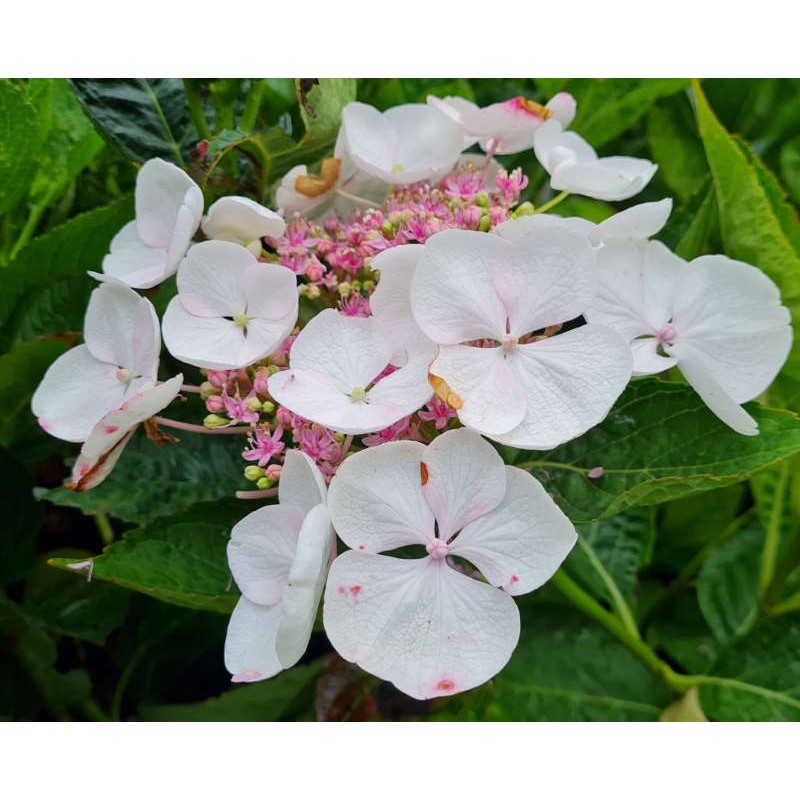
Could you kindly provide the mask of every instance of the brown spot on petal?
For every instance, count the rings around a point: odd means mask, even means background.
[[[451,389],[445,380],[429,372],[428,379],[431,386],[438,397],[449,406],[457,411],[463,407],[463,401],[459,395],[451,390]]]
[[[429,472],[427,466],[424,462],[420,462],[421,484],[422,486],[426,485],[429,479]]]
[[[547,120],[553,116],[553,111],[534,101],[529,100],[523,97],[519,97],[518,99],[521,107],[526,111],[542,118],[543,120]]]
[[[319,175],[301,175],[296,178],[294,187],[297,192],[307,197],[312,198],[320,196],[332,188],[338,180],[341,168],[341,160],[337,158],[330,158],[324,160],[321,165]]]
[[[167,444],[179,443],[180,439],[170,434],[162,432],[155,420],[155,416],[144,421],[144,429],[148,439],[160,446]]]

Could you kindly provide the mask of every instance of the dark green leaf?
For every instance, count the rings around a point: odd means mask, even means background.
[[[722,653],[707,682],[701,683],[699,694],[701,706],[708,717],[720,721],[800,721],[800,615],[793,613],[769,619],[755,627],[746,637],[733,641]]]
[[[160,157],[175,164],[183,165],[185,155],[199,137],[190,116],[181,79],[137,79],[72,79],[71,83],[80,102],[101,133],[132,161],[140,164],[154,157]]]
[[[0,321],[8,338],[20,329],[37,331],[32,336],[64,332],[57,319],[50,325],[43,309],[64,311],[56,306],[69,301],[71,314],[80,313],[81,320],[94,282],[84,273],[88,270],[100,270],[103,258],[109,250],[110,241],[120,228],[134,216],[132,197],[128,196],[119,199],[102,208],[79,215],[31,242],[22,250],[10,266],[3,270],[3,290],[0,294]],[[40,308],[38,313],[31,312],[32,308]]]
[[[42,559],[30,573],[26,581],[23,608],[27,614],[44,622],[56,634],[71,636],[103,646],[108,635],[122,624],[128,611],[130,594],[112,585],[93,581],[80,580],[46,565],[47,558],[62,557],[74,563],[83,561],[92,555],[86,551],[61,549],[50,553]]]
[[[699,608],[695,592],[685,591],[670,597],[656,612],[647,628],[647,642],[659,652],[663,651],[673,663],[679,665],[689,674],[707,673],[717,657],[719,646],[708,627]]]
[[[0,518],[3,522],[0,526],[0,586],[6,586],[23,578],[35,559],[35,544],[41,522],[41,507],[33,497],[33,482],[23,464],[14,457],[10,451],[0,446],[0,484],[3,488],[0,498]]]
[[[648,141],[653,161],[659,164],[659,175],[678,199],[685,202],[700,189],[709,173],[709,169],[702,144],[697,133],[691,107],[685,95],[670,98],[653,106],[648,113],[647,122]]]
[[[613,602],[608,585],[592,562],[589,553],[593,554],[626,599],[631,600],[634,594],[638,571],[649,562],[655,533],[653,522],[653,513],[651,509],[632,509],[607,520],[577,527],[581,540],[571,552],[564,565],[568,573],[579,581],[597,597],[608,602]]]
[[[147,706],[141,708],[139,714],[142,721],[159,722],[264,722],[293,721],[313,707],[315,686],[320,670],[320,663],[304,666],[296,666],[268,680],[235,687],[219,696],[197,703],[169,705]]]
[[[103,554],[93,559],[93,579],[105,580],[149,595],[161,600],[190,608],[229,613],[235,605],[238,594],[232,586],[226,558],[226,549],[231,527],[254,508],[246,502],[234,500],[198,504],[181,513],[159,519],[127,533],[122,540],[107,547]],[[52,564],[66,569],[71,559],[51,559]],[[82,572],[75,580],[86,580]]]
[[[685,204],[673,212],[667,225],[657,237],[678,255],[687,260],[692,260],[706,253],[712,235],[718,226],[718,215],[713,183],[709,178]]]
[[[736,532],[731,538],[712,549],[698,576],[697,587],[698,601],[704,617],[717,640],[723,643],[746,632],[754,623],[757,617],[759,601],[759,573],[761,553],[764,545],[764,532],[760,523],[756,520]]]
[[[528,602],[523,621],[523,636],[509,663],[495,679],[495,690],[489,713],[491,719],[530,721],[637,721],[655,720],[672,698],[670,694],[633,654],[597,625],[560,605]]]
[[[530,461],[518,459],[517,466],[530,468],[564,511],[576,522],[587,522],[615,515],[628,508],[655,504],[742,481],[752,473],[800,450],[800,418],[790,412],[767,409],[753,403],[746,407],[760,424],[760,435],[752,437],[741,436],[719,421],[690,387],[651,378],[633,381],[604,421],[581,437]],[[590,479],[587,472],[601,466],[605,472],[600,479]]]

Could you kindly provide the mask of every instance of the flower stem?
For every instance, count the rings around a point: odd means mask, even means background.
[[[790,476],[789,462],[784,461],[780,466],[771,512],[766,528],[766,533],[762,555],[759,582],[759,597],[763,601],[775,575],[776,560],[780,542],[781,524],[783,515],[785,498]]]
[[[278,495],[278,487],[262,490],[253,490],[237,491],[235,494],[236,499],[251,500],[270,498]]]
[[[534,210],[534,214],[544,213],[560,203],[569,196],[570,192],[568,190],[564,190],[559,194]]]
[[[375,208],[377,207],[375,203],[366,199],[337,188],[334,192],[341,197],[354,203],[362,205],[368,208]]]
[[[202,392],[201,388],[196,386],[184,384],[181,387],[180,391],[183,393],[194,393],[199,394]]]
[[[106,513],[102,511],[97,511],[94,516],[96,525],[98,529],[103,546],[107,546],[113,543],[115,539],[115,535],[113,529]]]
[[[184,89],[192,120],[196,127],[201,138],[206,139],[212,139],[213,135],[209,127],[202,105],[198,88],[190,79],[183,79]]]
[[[676,673],[670,666],[660,659],[652,649],[640,638],[633,636],[619,619],[604,608],[586,592],[567,576],[563,570],[559,570],[551,579],[551,583],[568,600],[576,607],[593,619],[633,652],[639,659],[675,693],[682,694],[701,681],[701,676],[683,675]]]
[[[253,79],[245,101],[245,107],[239,123],[239,127],[247,132],[251,132],[255,125],[262,98],[266,87],[266,83],[265,79]]]
[[[210,429],[200,425],[182,422],[159,416],[155,416],[155,420],[158,425],[165,427],[169,427],[180,430],[197,433],[222,435],[227,434],[229,435],[234,434],[251,433],[253,429],[249,426],[226,427]]]

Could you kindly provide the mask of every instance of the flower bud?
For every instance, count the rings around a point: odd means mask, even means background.
[[[317,299],[321,296],[321,291],[319,287],[315,285],[308,285],[307,287],[306,296],[312,300]]]
[[[200,392],[202,400],[207,400],[210,396],[218,394],[218,389],[209,381],[204,381],[200,387]]]
[[[351,293],[352,289],[351,284],[346,281],[342,281],[338,286],[337,290],[340,297],[345,298],[349,297]]]
[[[485,214],[481,216],[480,221],[478,226],[478,230],[482,232],[487,232],[491,229],[492,225],[491,217]]]
[[[225,409],[224,401],[222,397],[218,395],[212,395],[206,399],[206,407],[208,411],[213,414],[217,414],[223,412]]]
[[[257,488],[261,490],[270,489],[273,485],[273,481],[266,477],[261,477],[256,483]]]
[[[534,206],[531,202],[527,201],[518,206],[512,213],[511,217],[517,219],[515,218],[532,215],[536,212]]]
[[[254,465],[247,465],[244,470],[244,477],[250,481],[257,481],[265,476],[266,472],[264,468]]]
[[[253,412],[257,412],[261,411],[262,407],[262,403],[257,397],[253,396],[248,398],[244,401],[244,405],[247,411]]]
[[[203,423],[204,426],[209,429],[213,429],[229,425],[231,421],[216,414],[209,414],[204,418]]]
[[[282,469],[282,465],[278,464],[269,464],[266,469],[266,477],[273,481],[279,480],[281,473]]]
[[[266,415],[271,415],[275,410],[275,404],[269,401],[265,401],[261,402],[261,412]]]
[[[486,208],[490,205],[490,200],[489,196],[487,192],[483,191],[475,195],[474,202],[478,205]]]

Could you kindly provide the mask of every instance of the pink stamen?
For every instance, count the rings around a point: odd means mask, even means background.
[[[426,550],[431,557],[435,559],[442,559],[446,557],[450,548],[448,544],[439,538],[433,538],[426,546]]]
[[[656,336],[656,338],[659,344],[669,343],[675,339],[677,333],[674,327],[671,323],[666,323],[659,331]]]

